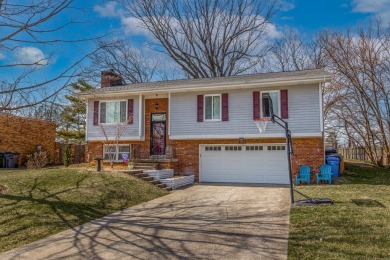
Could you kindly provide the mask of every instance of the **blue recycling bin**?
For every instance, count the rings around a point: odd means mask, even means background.
[[[331,172],[333,173],[332,177],[334,178],[338,178],[339,176],[340,159],[341,158],[335,157],[327,157],[326,160],[327,164],[331,166]]]

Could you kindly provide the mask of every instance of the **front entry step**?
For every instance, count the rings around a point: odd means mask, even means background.
[[[150,170],[157,169],[158,167],[158,163],[153,163],[145,162],[147,163],[141,162],[136,162],[135,167],[134,165],[134,169],[143,170]]]
[[[122,171],[125,173],[131,175],[149,183],[150,184],[162,189],[169,191],[173,190],[172,189],[171,187],[167,187],[166,185],[155,179],[151,177],[147,174],[142,171]]]

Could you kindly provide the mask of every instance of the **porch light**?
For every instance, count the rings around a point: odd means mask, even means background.
[[[155,105],[155,109],[158,110],[159,106],[159,105],[156,101]]]

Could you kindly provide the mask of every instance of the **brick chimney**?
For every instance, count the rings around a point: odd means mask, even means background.
[[[109,69],[111,70],[101,72],[101,88],[124,85],[123,84],[123,80],[122,76],[116,73],[115,73],[113,69]]]

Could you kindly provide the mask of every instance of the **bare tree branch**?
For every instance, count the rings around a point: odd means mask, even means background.
[[[100,80],[100,72],[108,69],[112,69],[124,78],[124,83],[130,83],[149,82],[158,77],[160,66],[160,62],[157,58],[152,59],[148,59],[140,50],[121,40],[114,40],[109,42],[98,41],[99,51],[90,56],[91,66],[85,69],[83,74],[87,77]]]
[[[83,10],[75,6],[74,0],[38,0],[34,1],[26,0],[0,0],[0,54],[8,58],[1,60],[0,67],[4,76],[0,82],[0,111],[14,111],[47,102],[51,102],[62,90],[66,88],[74,77],[79,75],[79,67],[86,57],[77,58],[73,64],[67,65],[62,71],[55,75],[49,76],[48,79],[42,79],[42,70],[49,66],[57,50],[62,47],[61,44],[83,42],[94,40],[99,37],[83,37],[71,39],[65,39],[66,33],[61,33],[65,29],[79,23],[84,23],[80,20],[76,21],[71,17],[66,16],[68,10],[83,12]],[[52,53],[49,55],[43,53],[37,46],[43,46],[47,49],[52,49]]]
[[[333,89],[338,91],[339,98],[334,100],[330,109],[330,119],[342,124],[349,139],[359,146],[363,147],[374,164],[381,164],[377,159],[380,153],[378,147],[382,147],[388,155],[390,151],[390,57],[390,26],[385,27],[380,21],[376,21],[369,24],[368,28],[359,28],[356,30],[349,30],[345,33],[324,31],[319,36],[317,42],[321,43],[327,60],[328,60],[327,67],[337,75],[331,85]]]
[[[265,36],[269,28],[269,20],[277,9],[277,0],[266,1],[258,0],[233,0],[229,1],[217,0],[123,0],[123,4],[131,16],[137,18],[144,27],[156,38],[157,42],[152,42],[156,50],[166,53],[188,76],[193,78],[227,76],[245,73],[257,66],[268,50],[265,41]]]

